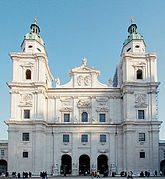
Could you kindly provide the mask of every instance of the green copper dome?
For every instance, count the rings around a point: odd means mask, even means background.
[[[128,38],[124,41],[123,46],[127,45],[130,41],[138,39],[143,39],[143,36],[139,33],[136,32],[137,26],[136,24],[131,24],[128,29],[128,34],[129,32]]]
[[[35,40],[39,42],[40,44],[44,46],[44,43],[42,39],[39,34],[40,33],[40,29],[36,24],[32,24],[31,27],[31,32],[26,34],[24,38],[24,39]]]

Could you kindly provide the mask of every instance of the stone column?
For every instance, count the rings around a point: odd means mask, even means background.
[[[72,175],[74,176],[79,175],[79,166],[78,168],[79,164],[78,151],[78,133],[74,132],[72,134]]]

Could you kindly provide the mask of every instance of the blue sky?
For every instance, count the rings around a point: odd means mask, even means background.
[[[161,82],[159,96],[159,120],[163,121],[165,114],[164,106],[165,96],[165,26],[165,9],[165,0],[78,0],[13,0],[0,0],[0,14],[1,20],[0,37],[0,58],[1,62],[0,69],[0,110],[0,139],[7,139],[7,126],[3,123],[10,118],[10,100],[9,89],[5,83],[12,81],[12,63],[8,54],[11,52],[21,52],[20,46],[26,33],[30,33],[30,26],[34,21],[35,15],[38,19],[37,23],[41,31],[40,35],[44,41],[48,55],[49,65],[54,78],[59,77],[62,84],[69,81],[68,70],[81,65],[81,61],[83,57],[87,57],[87,65],[95,68],[101,71],[101,74],[99,80],[104,83],[108,83],[108,78],[112,79],[115,72],[116,65],[119,64],[122,45],[128,34],[127,30],[130,23],[130,19],[133,15],[136,24],[138,25],[137,31],[143,35],[147,47],[146,52],[156,52],[158,55],[158,80]],[[160,139],[165,139],[165,124],[162,124],[160,135]]]

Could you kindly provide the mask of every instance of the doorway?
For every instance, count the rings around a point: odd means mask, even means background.
[[[165,160],[161,161],[160,165],[160,169],[162,172],[163,176],[165,176]]]
[[[3,175],[1,174],[6,174],[7,170],[7,161],[3,160],[0,160],[0,174]]]
[[[85,175],[90,174],[90,157],[87,155],[81,155],[79,158],[79,174],[81,175]]]
[[[61,158],[61,174],[64,174],[64,172],[67,174],[71,174],[72,170],[72,160],[70,155],[65,154],[65,156],[64,154]]]
[[[100,173],[101,174],[108,175],[108,159],[106,155],[99,155],[97,159],[97,169]]]

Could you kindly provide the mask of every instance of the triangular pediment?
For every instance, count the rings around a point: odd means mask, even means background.
[[[87,66],[83,64],[82,66],[78,67],[75,68],[69,71],[69,75],[71,76],[75,73],[96,73],[98,77],[100,75],[100,71],[93,68]]]
[[[77,67],[69,71],[69,75],[71,76],[71,80],[67,84],[61,85],[60,84],[60,80],[58,79],[56,79],[56,87],[61,88],[105,88],[109,87],[105,84],[100,83],[97,78],[100,74],[100,71],[93,68],[87,66],[86,64],[87,60],[84,58],[83,57],[82,64],[80,67]]]

